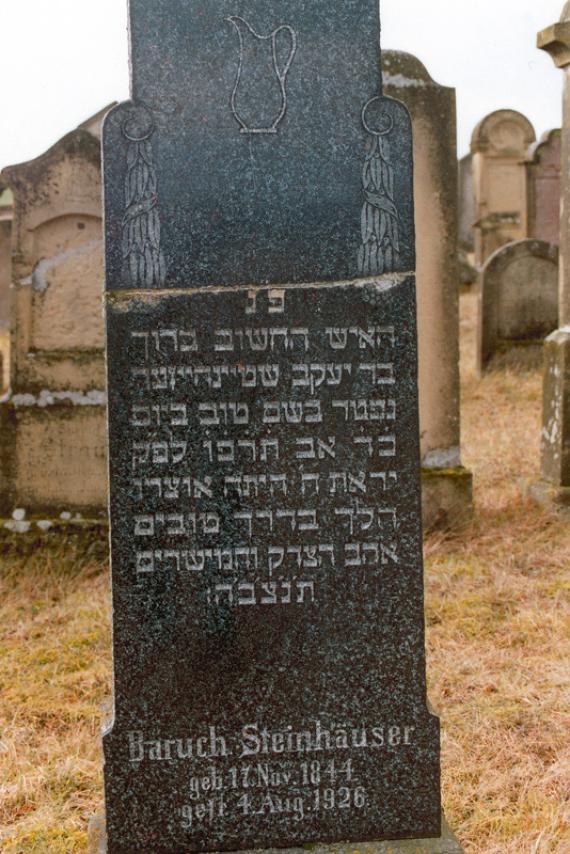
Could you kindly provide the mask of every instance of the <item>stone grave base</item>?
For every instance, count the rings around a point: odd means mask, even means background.
[[[440,838],[370,842],[360,843],[356,842],[322,845],[318,843],[301,848],[281,849],[269,849],[258,854],[322,854],[465,854],[462,847],[448,825],[446,819],[442,816],[442,830]],[[107,849],[104,816],[99,814],[91,819],[89,826],[88,854],[107,854]],[[144,854],[154,854],[150,850]]]
[[[104,398],[103,392],[45,392],[38,395],[22,393],[0,400],[0,407],[0,514],[7,517],[17,508],[25,509],[28,514],[46,513],[51,507],[54,516],[63,511],[73,516],[79,512],[85,515],[105,515],[107,503],[106,430]]]
[[[570,516],[570,487],[559,487],[545,480],[538,480],[538,481],[527,483],[526,487],[526,491],[529,496],[540,505],[547,508],[556,510],[565,515]]]
[[[478,369],[479,379],[486,373],[494,371],[502,371],[510,369],[517,370],[536,370],[542,366],[544,350],[543,341],[535,339],[518,339],[513,341],[501,340],[496,344],[496,350],[487,362]]]
[[[0,518],[0,556],[27,556],[53,548],[61,554],[61,550],[77,557],[88,556],[102,562],[108,558],[108,550],[109,530],[107,520],[103,518],[66,518],[46,514],[21,518],[16,510],[11,518]],[[63,513],[63,517],[72,515]]]
[[[467,469],[460,466],[449,468],[422,468],[422,510],[423,526],[426,531],[441,528],[455,528],[470,520],[473,513],[473,474]]]

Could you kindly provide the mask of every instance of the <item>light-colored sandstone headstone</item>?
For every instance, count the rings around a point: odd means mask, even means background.
[[[16,506],[41,514],[72,511],[91,512],[104,510],[106,493],[103,332],[101,303],[103,280],[101,217],[100,147],[98,139],[86,129],[72,131],[39,159],[5,169],[1,178],[14,195],[12,247],[12,269],[10,395],[0,406],[0,425],[4,443],[0,475],[1,513],[9,513]]]
[[[471,143],[476,210],[475,262],[481,268],[489,256],[504,244],[526,238],[528,231],[528,211],[525,161],[529,147],[536,139],[535,132],[529,120],[519,112],[505,109],[494,112],[483,119],[474,130]]]
[[[559,244],[560,232],[561,130],[555,129],[545,133],[539,142],[531,147],[527,161],[528,201],[528,237],[540,239],[550,243]]]
[[[9,188],[0,186],[0,330],[5,330],[9,328],[11,265],[11,238],[13,209],[12,200],[12,194]]]
[[[4,392],[9,380],[9,340],[10,306],[11,262],[11,241],[13,208],[11,191],[0,184],[0,391]]]
[[[429,527],[438,523],[449,523],[469,513],[472,499],[471,476],[461,465],[460,438],[458,282],[457,244],[458,210],[456,127],[456,90],[435,83],[421,62],[411,54],[387,50],[381,55],[385,94],[404,102],[411,114],[414,133],[414,188],[416,212],[418,326],[419,330],[419,372],[423,507],[424,523]]]
[[[474,223],[476,219],[476,209],[473,178],[473,161],[470,153],[459,160],[459,198],[458,221],[459,234],[458,239],[460,249],[467,253],[474,253],[475,247],[475,240]]]
[[[488,260],[482,271],[479,298],[477,367],[480,372],[487,368],[495,354],[504,353],[516,347],[528,349],[529,345],[541,345],[544,338],[558,326],[558,247],[538,240],[524,240],[509,244],[496,251]]]
[[[559,22],[538,34],[538,47],[549,53],[557,67],[564,71],[563,120],[561,152],[561,173],[562,177],[560,219],[560,263],[558,288],[560,328],[548,339],[545,347],[543,405],[542,456],[541,462],[542,482],[536,486],[535,494],[557,504],[570,505],[570,3],[565,3]]]

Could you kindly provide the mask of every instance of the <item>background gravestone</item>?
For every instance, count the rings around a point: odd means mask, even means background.
[[[106,498],[105,377],[101,315],[103,278],[103,253],[101,205],[100,141],[86,129],[76,129],[35,160],[3,169],[2,180],[13,194],[13,216],[11,224],[11,279],[10,322],[11,340],[9,374],[10,393],[0,402],[0,431],[3,437],[0,458],[0,514],[9,515],[16,508],[23,508],[45,521],[46,517],[58,519],[60,513],[79,513],[94,520],[103,515]]]
[[[9,328],[9,298],[11,274],[11,236],[13,209],[13,200],[11,191],[0,183],[0,331]]]
[[[507,243],[527,238],[528,232],[527,197],[525,161],[529,147],[536,139],[534,128],[525,116],[515,110],[498,110],[485,117],[474,129],[471,142],[475,188],[476,212],[475,263],[480,269],[492,253]]]
[[[110,854],[146,850],[163,854],[334,841],[436,837],[421,850],[460,851],[452,838],[440,839],[439,725],[426,706],[421,540],[411,130],[405,107],[381,96],[377,0],[306,4],[300,0],[240,3],[131,0],[133,100],[110,113],[104,129],[108,362],[114,647],[114,718],[104,737],[107,841]]]
[[[458,241],[460,249],[469,256],[474,254],[475,247],[475,237],[473,225],[476,219],[476,207],[474,191],[473,164],[472,154],[467,154],[459,160],[459,173],[458,178],[459,188]]]
[[[493,254],[484,267],[481,276],[478,319],[478,343],[477,364],[479,372],[486,368],[495,354],[522,347],[528,351],[530,345],[542,345],[542,340],[558,326],[558,247],[537,240],[526,240],[508,244]]]
[[[8,369],[9,349],[9,337],[8,333],[9,325],[10,297],[11,271],[11,240],[13,205],[13,199],[11,191],[0,183],[0,392],[8,386],[9,373]]]
[[[459,378],[459,300],[457,246],[458,212],[457,189],[456,90],[435,83],[421,62],[409,53],[383,50],[382,61],[384,93],[405,103],[411,115],[414,141],[414,193],[416,220],[419,378],[423,519],[426,528],[465,521],[472,509],[472,475],[461,464]]]
[[[535,238],[558,245],[560,240],[560,202],[561,180],[561,129],[555,129],[544,133],[539,142],[531,147],[527,161],[528,197],[529,222],[528,237]]]
[[[566,2],[563,7],[560,20],[538,34],[538,47],[548,52],[557,67],[564,71],[563,107],[563,120],[561,150],[560,262],[558,287],[559,317],[559,328],[549,338],[545,346],[541,459],[541,470],[542,480],[533,491],[541,501],[546,500],[549,504],[570,506],[570,177],[570,3]]]

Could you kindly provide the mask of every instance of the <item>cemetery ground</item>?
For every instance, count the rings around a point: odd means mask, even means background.
[[[570,520],[537,508],[525,498],[523,481],[538,474],[541,395],[541,371],[522,368],[490,372],[480,381],[474,377],[475,296],[462,296],[462,350],[464,456],[475,477],[476,514],[473,522],[456,534],[437,533],[426,537],[426,561],[429,697],[443,719],[443,797],[450,823],[470,854],[570,854]],[[110,610],[106,559],[99,545],[87,553],[59,543],[28,556],[12,552],[1,555],[2,589],[0,612],[0,849],[7,854],[57,854],[86,851],[86,821],[100,806],[102,779],[99,728],[110,690]]]

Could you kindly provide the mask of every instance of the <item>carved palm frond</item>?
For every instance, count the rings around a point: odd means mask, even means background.
[[[123,222],[123,248],[124,274],[131,287],[159,287],[164,284],[166,277],[166,264],[160,245],[161,237],[160,222],[158,210],[157,183],[156,171],[153,164],[153,153],[150,138],[138,141],[130,140],[127,156],[127,172],[125,180],[125,196],[126,210]]]
[[[393,271],[400,254],[399,218],[394,198],[394,171],[389,162],[386,142],[383,137],[374,136],[371,150],[366,157],[362,174],[363,190],[365,199],[363,204],[361,216],[361,234],[362,242],[358,255],[358,273],[363,276],[373,276]]]

